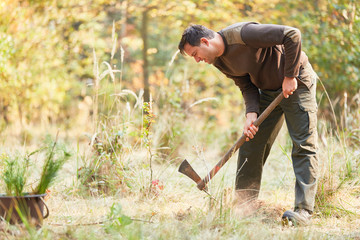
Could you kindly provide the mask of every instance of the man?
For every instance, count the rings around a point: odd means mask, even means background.
[[[245,22],[234,24],[218,32],[213,31],[201,25],[192,25],[185,30],[179,45],[179,49],[182,54],[191,56],[198,62],[202,61],[212,64],[228,77],[234,80],[236,85],[240,87],[246,106],[246,119],[243,132],[247,137],[247,142],[239,149],[239,153],[236,180],[236,191],[244,201],[257,199],[260,188],[262,170],[273,143],[285,119],[293,143],[292,156],[293,166],[296,178],[295,191],[295,206],[294,211],[286,211],[282,218],[285,223],[291,222],[295,225],[305,225],[310,223],[314,207],[318,166],[317,159],[317,118],[316,114],[317,106],[315,95],[317,75],[313,70],[305,53],[301,51],[301,34],[298,29],[286,26]],[[258,128],[252,124],[260,114],[281,91],[285,98]]]

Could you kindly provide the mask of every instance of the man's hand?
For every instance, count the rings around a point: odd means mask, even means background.
[[[283,94],[285,98],[288,98],[291,94],[292,96],[293,92],[297,89],[297,80],[294,78],[285,77],[282,86]]]
[[[246,141],[250,141],[248,140],[253,139],[258,130],[258,127],[255,127],[253,124],[253,123],[257,118],[257,113],[253,112],[251,112],[246,114],[246,120],[244,128],[244,135],[247,136]]]

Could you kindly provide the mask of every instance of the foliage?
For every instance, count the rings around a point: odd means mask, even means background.
[[[46,141],[47,146],[45,147],[46,151],[46,158],[42,170],[39,182],[34,192],[36,194],[44,194],[49,187],[53,184],[59,171],[67,160],[69,159],[71,155],[64,145],[57,143],[57,140],[53,141],[51,139],[48,135],[45,141]]]
[[[109,228],[116,229],[121,229],[126,226],[132,223],[133,221],[131,218],[123,214],[122,207],[120,203],[115,204],[115,203],[111,206],[110,211],[108,218],[109,218],[111,222]]]
[[[292,17],[300,22],[299,27],[303,29],[304,35],[303,37],[304,47],[307,51],[319,74],[332,96],[337,93],[346,91],[352,95],[357,93],[357,90],[360,88],[359,69],[360,64],[359,59],[359,47],[355,42],[359,40],[360,22],[359,16],[360,11],[356,6],[355,0],[334,0],[332,1],[301,1],[304,6],[299,13]]]
[[[15,51],[14,50],[13,41],[12,37],[3,33],[1,33],[0,36],[0,72],[4,72],[5,71],[5,67],[7,64],[9,59],[11,58]]]

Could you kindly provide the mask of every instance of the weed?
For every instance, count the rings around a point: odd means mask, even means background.
[[[110,219],[110,227],[113,228],[120,229],[132,223],[134,221],[129,217],[127,216],[122,213],[122,207],[120,203],[115,203],[111,206],[110,211],[108,218]]]
[[[127,168],[124,163],[123,155],[125,154],[128,149],[127,136],[127,128],[123,125],[112,126],[112,122],[108,120],[108,124],[101,123],[102,128],[100,133],[94,135],[90,144],[91,148],[90,156],[82,155],[83,166],[77,169],[77,177],[80,181],[80,186],[84,189],[90,191],[92,194],[97,193],[109,193],[114,190],[115,190],[121,185],[127,185],[127,181],[125,172]]]
[[[150,101],[149,103],[145,102],[143,105],[144,114],[143,121],[142,139],[143,139],[148,153],[149,165],[150,174],[149,181],[149,190],[151,193],[153,178],[153,166],[152,168],[154,154],[152,150],[152,134],[151,129],[152,125],[155,121],[155,115],[152,108],[152,104]]]

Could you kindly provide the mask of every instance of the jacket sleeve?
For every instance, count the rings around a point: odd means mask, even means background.
[[[285,50],[285,66],[284,72],[286,77],[294,77],[298,76],[299,72],[301,52],[301,34],[299,30],[295,28],[287,26],[280,25],[266,24],[258,24],[254,23],[252,24],[248,24],[242,28],[241,33],[241,37],[246,45],[256,48],[264,48],[271,47],[277,45],[283,45]]]
[[[245,76],[237,77],[227,76],[232,79],[233,79],[235,83],[240,89],[242,93],[245,103],[246,109],[246,113],[252,112],[256,112],[259,116],[260,109],[259,108],[259,99],[260,101],[259,89],[251,82],[249,74]]]

